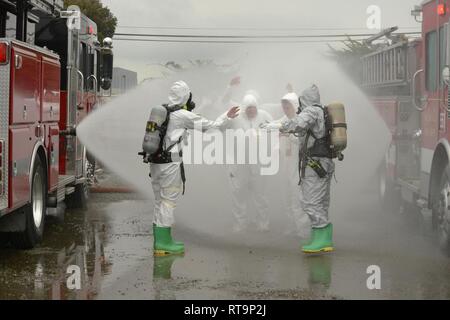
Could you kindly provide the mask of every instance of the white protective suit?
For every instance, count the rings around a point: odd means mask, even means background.
[[[171,227],[174,223],[174,210],[177,204],[177,201],[182,194],[183,186],[181,175],[181,159],[176,159],[175,162],[164,164],[150,164],[150,170],[152,181],[152,185],[155,198],[154,215],[154,223],[159,227]],[[222,115],[215,121],[211,121],[184,109],[170,113],[170,118],[164,142],[164,149],[180,141],[180,137],[187,138],[187,130],[201,127],[202,131],[206,131],[214,128],[219,129],[225,127],[229,120],[226,114]],[[179,105],[183,106],[188,102],[190,94],[190,90],[187,84],[182,81],[178,81],[171,87],[169,95],[169,106]],[[183,146],[179,143],[172,151],[173,154],[178,153]]]
[[[305,176],[302,180],[301,184],[302,198],[302,207],[304,212],[310,217],[312,228],[324,228],[330,223],[328,214],[330,203],[330,196],[331,180],[334,173],[335,167],[333,160],[328,158],[312,158],[319,161],[328,174],[325,178],[320,178],[314,170],[308,166],[306,167]],[[324,137],[326,133],[325,128],[324,114],[321,108],[314,105],[320,104],[320,94],[317,86],[313,86],[305,90],[300,97],[302,112],[296,117],[287,121],[282,124],[282,131],[300,131],[300,148],[304,147],[307,130],[311,130],[318,139]],[[312,147],[315,139],[311,137],[308,142],[308,148]]]
[[[299,160],[300,142],[298,138],[291,134],[280,136],[280,156],[283,179],[287,179],[285,185],[286,189],[285,193],[286,197],[287,210],[286,213],[289,219],[288,233],[294,232],[302,237],[306,237],[310,225],[308,216],[302,211],[301,194],[301,189],[299,185]],[[295,110],[296,113],[300,105],[298,96],[294,93],[287,93],[282,99],[282,101],[286,101],[290,103]],[[275,122],[281,127],[282,124],[289,121],[289,117],[285,116]]]
[[[261,176],[260,165],[256,164],[237,164],[227,166],[230,184],[232,192],[232,211],[235,218],[235,224],[234,231],[240,231],[246,229],[249,223],[248,208],[249,199],[252,202],[256,210],[256,222],[257,228],[261,231],[265,231],[269,230],[269,211],[268,202],[265,196],[266,184],[266,177]],[[230,129],[242,129],[247,132],[248,130],[258,136],[260,133],[260,125],[273,120],[269,113],[263,110],[258,110],[256,117],[250,120],[246,114],[247,107],[258,107],[257,98],[251,94],[247,94],[244,98],[241,108],[242,108],[240,115],[228,124]],[[247,152],[243,150],[235,150],[238,152]]]

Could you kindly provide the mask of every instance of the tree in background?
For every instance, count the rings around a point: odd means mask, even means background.
[[[66,0],[65,3],[66,7],[72,5],[76,5],[80,8],[83,13],[97,24],[98,30],[98,38],[101,43],[105,37],[113,37],[117,26],[117,18],[112,13],[109,8],[105,6],[98,0]]]
[[[343,41],[343,48],[339,49],[336,49],[329,45],[330,51],[329,53],[330,57],[337,61],[338,63],[351,78],[353,80],[356,82],[360,82],[362,75],[362,69],[361,58],[366,55],[374,51],[373,47],[367,44],[362,41],[359,41],[349,38],[345,41]]]
[[[369,54],[397,43],[408,43],[409,39],[403,34],[391,35],[387,35],[385,40],[379,40],[375,43],[369,43],[363,40],[355,40],[348,37],[347,40],[343,41],[340,49],[333,48],[331,45],[328,45],[330,50],[328,56],[335,60],[354,81],[358,83],[362,80],[362,67],[361,58]]]

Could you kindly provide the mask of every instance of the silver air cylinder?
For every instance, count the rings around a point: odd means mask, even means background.
[[[165,107],[161,106],[157,106],[152,108],[149,119],[146,129],[146,133],[144,137],[143,145],[143,149],[148,155],[152,155],[158,151],[160,144],[161,140],[160,133],[161,135],[160,128],[166,120],[167,115],[167,111]]]
[[[331,142],[335,152],[341,152],[345,150],[347,146],[347,130],[346,117],[345,106],[339,102],[335,102],[328,105],[328,111],[332,121],[333,127],[331,138]]]

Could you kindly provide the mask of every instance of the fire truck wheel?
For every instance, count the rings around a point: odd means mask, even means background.
[[[400,198],[398,192],[395,188],[394,182],[388,176],[387,171],[383,165],[379,170],[378,192],[380,201],[384,210],[390,212],[390,213],[395,212],[400,212]]]
[[[89,187],[87,183],[82,183],[84,184],[80,184],[76,185],[74,194],[69,195],[67,199],[66,197],[66,202],[67,208],[72,209],[79,209],[86,210],[87,208],[87,204],[89,196]]]
[[[444,253],[448,254],[450,257],[450,177],[447,170],[444,170],[440,183],[439,194],[433,197],[432,209],[433,211],[433,224],[436,228],[438,241],[440,246]]]
[[[31,196],[31,203],[24,208],[23,208],[25,215],[25,230],[22,232],[11,233],[11,241],[14,246],[20,249],[32,249],[39,243],[42,241],[44,229],[46,208],[47,190],[46,176],[43,164],[41,158],[37,156],[32,173]]]

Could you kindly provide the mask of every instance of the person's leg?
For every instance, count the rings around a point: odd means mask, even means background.
[[[292,157],[283,156],[281,159],[280,173],[283,181],[287,181],[283,185],[283,189],[282,191],[284,196],[283,198],[285,206],[284,210],[287,217],[287,222],[286,227],[284,233],[286,235],[291,235],[296,232],[293,205],[292,207],[293,202],[292,200],[294,196],[295,191],[292,187],[292,176],[291,178],[292,170]]]
[[[319,178],[309,167],[307,170],[306,176],[302,181],[302,205],[305,212],[311,220],[312,232],[312,241],[307,245],[302,248],[305,253],[313,253],[333,251],[332,232],[333,227],[329,220],[328,212],[329,212],[331,182],[334,171],[334,167],[332,162],[330,163],[325,160],[324,159],[322,164],[329,174],[324,178]]]
[[[174,222],[174,212],[178,200],[182,193],[182,183],[180,167],[180,163],[171,163],[158,165],[160,170],[158,178],[160,203],[159,206],[159,213],[155,221],[154,229],[155,249],[155,255],[163,255],[184,253],[184,244],[175,242],[172,240],[171,229]]]
[[[329,224],[327,204],[329,195],[329,188],[330,178],[309,177],[305,177],[302,181],[301,189],[302,191],[302,205],[303,209],[310,219],[312,228],[318,229],[325,227]]]
[[[167,227],[171,227],[174,223],[174,211],[177,205],[178,200],[182,194],[183,189],[183,185],[181,175],[180,164],[178,163],[163,164],[164,167],[161,173],[160,180],[160,191],[161,203],[160,207],[161,215],[161,226]]]
[[[310,222],[309,218],[305,213],[302,208],[302,193],[301,188],[299,185],[299,178],[298,161],[293,158],[287,164],[287,173],[288,171],[287,180],[287,196],[288,210],[287,214],[289,219],[289,223],[292,229],[294,229],[296,234],[303,238],[307,238],[309,233],[308,229],[310,228]]]
[[[255,166],[250,169],[250,173],[249,188],[251,197],[257,213],[256,217],[257,221],[256,222],[258,230],[263,232],[268,231],[270,227],[269,212],[269,206],[266,193],[267,187],[267,177],[260,175],[260,166]]]
[[[155,164],[151,164],[150,166],[151,180],[154,197],[154,216],[153,223],[156,225],[161,225],[162,223],[161,210],[161,194],[160,196],[161,191],[160,180],[161,171],[159,165]]]
[[[302,192],[300,187],[297,181],[296,185],[292,185],[294,191],[291,200],[291,212],[295,228],[296,234],[301,238],[308,238],[310,231],[311,223],[309,217],[305,213],[302,207],[301,200],[302,202]]]
[[[232,212],[235,220],[235,224],[233,229],[236,233],[244,230],[248,227],[247,202],[246,195],[248,191],[246,187],[247,183],[247,176],[244,169],[237,165],[233,165],[228,167],[228,176],[230,184],[231,189],[232,201]]]

